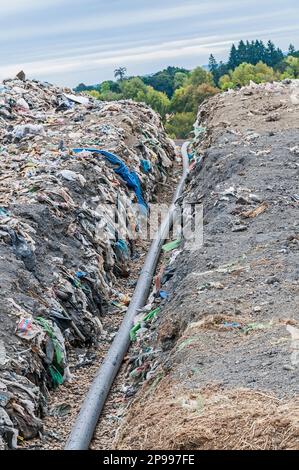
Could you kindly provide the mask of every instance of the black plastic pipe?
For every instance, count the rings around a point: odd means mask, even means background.
[[[133,326],[135,317],[144,306],[148,297],[158,260],[161,252],[161,248],[168,235],[169,230],[172,226],[176,209],[176,201],[182,194],[186,178],[189,171],[189,165],[188,148],[189,142],[185,142],[182,147],[181,151],[182,155],[183,172],[175,192],[170,208],[157,233],[155,238],[152,243],[147,255],[129,306],[116,336],[103,362],[99,368],[96,375],[84,400],[65,447],[65,450],[84,450],[88,449],[94,433],[94,431],[114,380],[122,363],[130,343],[130,331]]]

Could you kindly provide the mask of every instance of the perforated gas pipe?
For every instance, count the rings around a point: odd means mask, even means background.
[[[168,236],[168,232],[172,225],[176,208],[175,202],[182,194],[189,167],[188,148],[189,142],[185,142],[182,147],[181,151],[182,155],[183,172],[177,187],[170,207],[168,213],[164,219],[152,243],[147,255],[129,306],[120,327],[104,360],[99,368],[82,405],[66,444],[65,450],[84,450],[88,449],[94,433],[95,428],[99,419],[111,387],[122,363],[130,343],[130,331],[133,326],[135,317],[144,306],[148,297],[152,282],[163,243]]]

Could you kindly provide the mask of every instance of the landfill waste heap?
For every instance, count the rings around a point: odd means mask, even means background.
[[[195,227],[197,231],[203,230],[203,244],[193,246],[182,240],[169,245],[169,254],[163,255],[158,280],[165,298],[153,320],[135,326],[133,347],[128,359],[131,387],[139,387],[118,432],[115,444],[117,449],[208,450],[212,449],[253,450],[299,449],[299,204],[299,79],[249,86],[216,95],[200,106],[194,130],[195,137],[190,148],[190,179],[184,193],[182,204],[203,204],[203,224]]]
[[[138,232],[139,217],[152,199],[158,183],[166,181],[175,153],[174,144],[166,135],[158,115],[145,105],[129,101],[103,102],[36,80],[26,80],[24,74],[19,74],[17,79],[6,79],[0,86],[0,270],[0,448],[16,448],[18,440],[33,438],[41,431],[43,414],[49,390],[69,379],[67,349],[76,346],[87,347],[96,342],[101,332],[101,315],[107,313],[111,300],[126,300],[126,294],[115,289],[117,277],[128,275],[126,267],[129,258],[134,255],[134,242],[129,234]],[[127,231],[122,238],[110,236],[115,232],[113,212],[120,202],[125,208]]]

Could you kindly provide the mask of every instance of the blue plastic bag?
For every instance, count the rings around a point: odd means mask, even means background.
[[[107,151],[87,148],[77,148],[73,149],[73,153],[79,153],[83,151],[86,151],[99,154],[104,156],[111,164],[118,165],[113,171],[120,176],[127,184],[128,188],[133,189],[136,195],[139,204],[143,205],[147,209],[147,205],[143,198],[140,180],[136,172],[130,171],[124,162],[117,156]]]

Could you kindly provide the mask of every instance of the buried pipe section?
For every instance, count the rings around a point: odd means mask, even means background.
[[[122,363],[130,344],[130,331],[133,326],[135,317],[144,306],[148,297],[152,282],[163,243],[168,236],[168,232],[172,225],[176,209],[176,201],[182,194],[186,178],[189,171],[189,165],[188,148],[189,142],[185,142],[182,147],[181,151],[182,155],[183,172],[177,187],[170,207],[168,213],[164,219],[152,243],[147,255],[129,306],[116,336],[103,362],[99,368],[82,405],[66,444],[65,450],[84,450],[88,449],[94,433],[94,431],[114,380]]]

